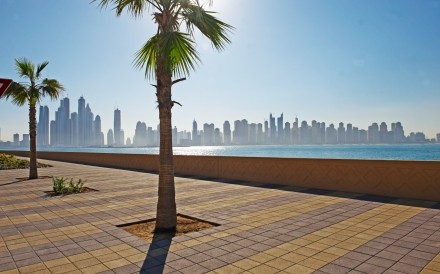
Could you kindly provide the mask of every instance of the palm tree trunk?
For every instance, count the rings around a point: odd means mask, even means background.
[[[35,104],[30,103],[29,106],[29,124],[30,146],[30,164],[29,175],[29,179],[38,179],[37,162],[36,141],[36,123],[37,125],[36,116],[36,108]]]
[[[175,231],[177,222],[175,196],[174,173],[172,142],[172,135],[171,112],[172,107],[171,90],[171,75],[167,73],[160,73],[161,69],[158,69],[157,78],[157,96],[159,107],[160,131],[160,159],[159,176],[158,199],[155,231]]]

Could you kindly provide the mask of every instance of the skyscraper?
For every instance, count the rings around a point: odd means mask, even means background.
[[[85,144],[85,121],[86,117],[85,106],[85,99],[81,96],[78,101],[78,145],[80,146],[84,146]]]
[[[195,145],[200,145],[200,140],[198,134],[198,126],[196,121],[194,120],[193,119],[192,132],[192,144]]]
[[[90,104],[87,104],[85,112],[85,145],[89,146],[94,144],[94,127],[93,129],[94,116],[89,105]]]
[[[277,118],[277,130],[278,128],[276,143],[279,144],[283,144],[284,142],[284,131],[283,133],[284,126],[283,117],[283,113],[281,113],[281,116]]]
[[[270,113],[269,121],[270,125],[270,134],[269,139],[270,137],[270,142],[271,144],[276,142],[276,132],[275,117],[272,116],[272,113]]]
[[[94,145],[99,146],[103,146],[104,144],[104,136],[101,130],[101,119],[99,115],[98,114],[95,118],[94,123],[94,131],[93,129],[94,137]]]
[[[37,127],[37,144],[40,146],[47,146],[50,144],[49,141],[49,108],[46,106],[40,106],[39,113],[39,119]]]
[[[119,146],[122,145],[123,145],[123,139],[121,135],[121,111],[117,108],[118,109],[114,110],[114,136],[115,144]]]
[[[113,146],[114,144],[114,135],[112,129],[109,129],[107,135],[107,145],[109,146]]]
[[[224,142],[224,145],[230,145],[231,143],[231,130],[229,121],[225,121],[223,125]]]

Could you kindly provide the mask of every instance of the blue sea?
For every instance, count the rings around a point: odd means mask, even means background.
[[[299,158],[316,158],[339,159],[365,159],[388,160],[419,160],[440,161],[440,144],[406,144],[402,145],[303,145],[281,146],[205,146],[183,147],[174,147],[174,155],[222,156],[268,157]],[[124,147],[118,148],[114,147],[106,148],[98,148],[92,147],[80,148],[60,147],[54,148],[39,148],[39,151],[83,152],[114,153],[141,154],[159,154],[159,147],[150,147],[134,148]]]

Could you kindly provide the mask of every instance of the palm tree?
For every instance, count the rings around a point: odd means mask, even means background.
[[[195,64],[200,60],[195,47],[194,31],[197,29],[212,42],[213,47],[218,50],[222,50],[230,41],[228,37],[228,32],[233,30],[233,27],[221,21],[214,16],[214,12],[206,11],[199,0],[93,0],[99,2],[99,7],[104,8],[110,5],[114,8],[118,17],[125,10],[135,18],[141,17],[144,12],[153,10],[153,19],[157,26],[157,31],[137,53],[134,62],[135,66],[139,68],[145,68],[145,77],[156,80],[155,86],[159,111],[160,127],[160,157],[158,199],[155,230],[175,230],[177,222],[176,212],[172,139],[171,111],[174,104],[180,104],[172,100],[171,88],[175,83],[185,80],[185,78],[175,79],[189,75],[190,71],[195,69]],[[212,5],[212,0],[208,2]]]
[[[40,102],[43,97],[48,96],[53,100],[58,99],[62,91],[64,91],[64,87],[55,79],[41,79],[44,68],[48,65],[47,61],[37,65],[37,67],[27,59],[23,58],[24,59],[15,59],[17,73],[21,78],[25,78],[29,81],[25,83],[12,82],[9,87],[2,96],[7,99],[12,98],[12,102],[18,106],[22,106],[28,103],[29,107],[29,124],[30,146],[30,160],[29,179],[34,179],[38,178],[37,164],[36,137],[37,134],[36,129],[37,124],[36,117],[36,104]]]

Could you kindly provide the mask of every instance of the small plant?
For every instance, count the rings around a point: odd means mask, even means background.
[[[20,159],[18,159],[13,155],[8,154],[0,153],[0,170],[11,169],[24,169],[29,168],[29,161]],[[38,168],[45,167],[50,167],[50,165],[43,164],[41,163],[37,163]]]
[[[70,181],[66,184],[67,180],[67,178],[62,178],[54,177],[53,179],[52,177],[53,185],[53,191],[55,195],[61,195],[77,193],[81,193],[84,189],[84,183],[87,182],[80,179],[75,183],[71,177]]]

